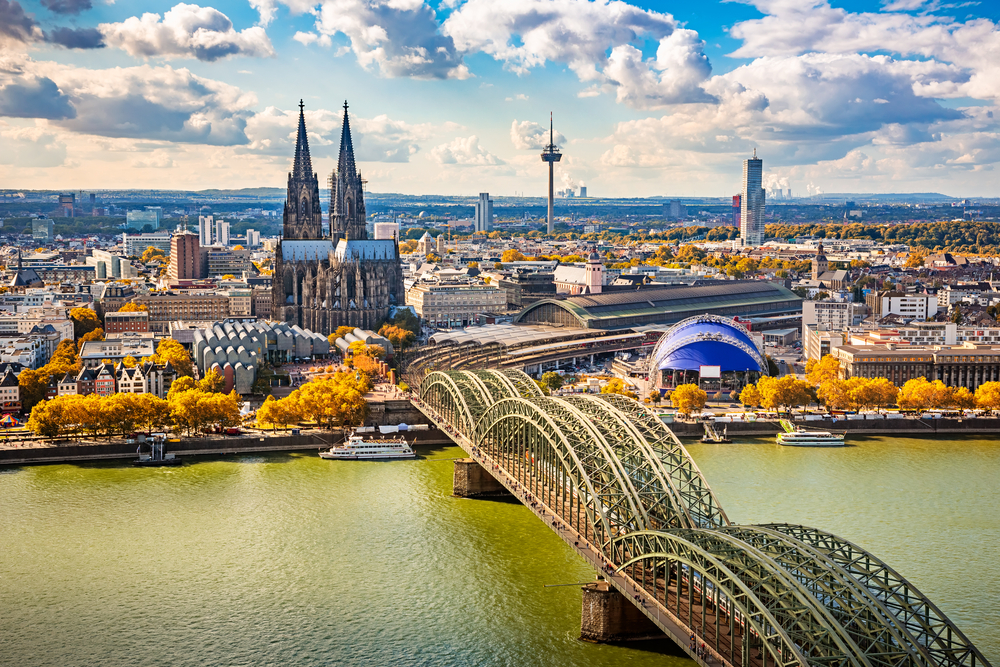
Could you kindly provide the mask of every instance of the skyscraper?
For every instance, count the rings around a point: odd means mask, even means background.
[[[488,232],[492,230],[493,214],[493,202],[489,197],[489,193],[480,193],[479,198],[475,205],[474,231],[478,232],[481,231]]]
[[[215,223],[212,215],[199,215],[199,238],[200,246],[204,247],[212,245],[214,234],[213,232]]]
[[[743,187],[741,195],[740,234],[740,239],[742,247],[757,247],[762,244],[764,236],[764,223],[765,193],[762,187],[762,160],[757,157],[754,148],[753,157],[744,161],[743,180]]]

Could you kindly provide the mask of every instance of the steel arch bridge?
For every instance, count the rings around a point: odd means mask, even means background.
[[[958,628],[914,586],[875,556],[837,536],[804,526],[777,524],[740,526],[731,523],[686,449],[654,413],[635,401],[619,395],[544,396],[532,379],[518,370],[433,371],[421,382],[417,405],[498,478],[527,493],[599,553],[609,571],[622,575],[637,594],[643,612],[674,638],[697,637],[697,642],[678,642],[700,664],[746,667],[887,667],[920,666],[989,667],[988,661]]]

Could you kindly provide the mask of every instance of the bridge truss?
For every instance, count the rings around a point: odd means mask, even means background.
[[[598,550],[611,568],[626,575],[643,594],[643,611],[655,621],[651,609],[658,606],[698,638],[723,665],[743,667],[897,667],[920,666],[989,667],[989,663],[960,630],[916,588],[879,559],[850,542],[809,527],[781,524],[743,526],[731,524],[701,473],[678,439],[651,411],[635,401],[619,395],[544,396],[532,379],[518,370],[431,371],[419,385],[422,403]]]

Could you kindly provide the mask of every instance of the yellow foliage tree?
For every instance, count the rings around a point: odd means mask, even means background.
[[[178,341],[171,339],[165,339],[158,344],[154,358],[156,363],[163,364],[169,362],[177,372],[179,376],[189,376],[193,375],[193,367],[190,355],[188,353]]]
[[[973,409],[976,404],[975,395],[966,387],[959,387],[953,391],[952,400],[952,405],[958,409]]]
[[[225,379],[216,369],[212,368],[205,375],[197,384],[198,388],[205,392],[212,393],[217,393],[222,391],[225,385]]]
[[[685,415],[689,415],[696,411],[700,411],[705,407],[707,399],[707,393],[695,384],[684,384],[677,386],[670,395],[670,400],[673,406],[680,412]]]
[[[739,393],[739,399],[740,403],[747,407],[755,408],[761,406],[761,396],[755,385],[749,384]]]
[[[819,360],[809,360],[806,365],[806,378],[809,383],[815,387],[821,387],[824,383],[832,381],[840,378],[840,365],[838,360],[831,355],[825,355]]]
[[[510,249],[504,250],[501,256],[501,262],[505,263],[521,261],[525,261],[526,259],[524,255],[519,250],[510,248]]]
[[[626,387],[623,380],[619,378],[614,378],[606,382],[604,387],[601,388],[601,393],[612,394],[619,394],[637,400],[638,396]]]
[[[992,411],[1000,410],[1000,382],[985,382],[978,387],[975,393],[975,405],[980,408]]]
[[[787,375],[781,378],[767,377],[761,377],[756,386],[757,390],[760,394],[762,407],[780,410],[783,407],[794,407],[808,404],[812,399],[807,382],[798,380],[793,375]]]
[[[921,377],[909,380],[900,388],[898,403],[900,408],[916,410],[950,407],[954,402],[953,390],[939,380],[928,382],[925,378]]]
[[[125,357],[122,361],[123,366],[127,368],[134,368],[137,364],[137,360],[132,356],[130,355]]]
[[[74,324],[74,338],[78,339],[85,334],[90,332],[100,327],[101,323],[97,315],[93,310],[83,307],[78,307],[70,310],[69,315]]]
[[[118,312],[147,312],[149,307],[144,304],[138,304],[131,302],[125,304],[120,308]]]

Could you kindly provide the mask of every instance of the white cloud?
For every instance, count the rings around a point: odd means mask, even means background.
[[[20,127],[12,127],[0,121],[0,139],[4,147],[0,154],[0,164],[15,165],[20,168],[52,168],[64,164],[67,153],[65,143],[59,140],[54,133],[40,126]]]
[[[465,138],[459,137],[448,143],[437,146],[431,152],[432,157],[440,164],[454,164],[464,166],[491,166],[505,164],[502,160],[479,145],[479,138],[475,135]]]
[[[131,17],[120,23],[106,23],[98,26],[108,46],[121,48],[131,55],[139,57],[194,58],[205,61],[213,61],[229,56],[269,57],[274,55],[274,49],[263,28],[259,26],[236,32],[230,19],[224,14],[213,8],[181,3],[176,5],[164,14],[145,13],[140,17]]]
[[[464,79],[471,76],[451,37],[441,34],[434,10],[419,0],[323,0],[320,5],[316,23],[316,32],[328,37],[338,34],[346,35],[361,67],[377,70],[382,76],[436,79]]]
[[[612,51],[603,73],[607,80],[603,88],[615,94],[618,102],[640,109],[656,108],[677,104],[717,101],[702,88],[711,73],[711,66],[703,51],[704,43],[693,30],[679,29],[661,39],[655,59],[643,60],[641,51],[629,44],[616,46]]]
[[[549,143],[549,128],[532,121],[519,121],[515,119],[512,123],[510,133],[511,140],[515,148],[519,150],[542,149]],[[557,145],[565,144],[566,138],[556,130],[552,137]]]
[[[332,41],[329,35],[320,35],[310,32],[303,32],[299,31],[294,34],[293,39],[306,46],[316,43],[325,48],[329,48],[332,44]]]
[[[428,124],[410,124],[381,115],[371,118],[362,118],[352,114],[350,118],[353,144],[358,161],[405,163],[420,150],[420,144],[432,136],[436,128]],[[298,118],[298,110],[281,110],[274,107],[270,107],[248,119],[246,132],[251,142],[245,147],[245,151],[280,157],[289,157],[293,154]],[[336,158],[339,153],[342,124],[342,112],[306,109],[306,123],[309,136],[311,154],[315,157]]]

